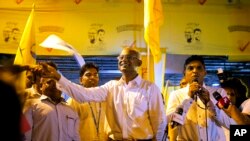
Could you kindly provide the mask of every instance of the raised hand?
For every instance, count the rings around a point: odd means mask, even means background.
[[[32,68],[32,72],[33,70],[34,72],[42,77],[49,78],[53,78],[57,80],[58,80],[62,77],[61,76],[57,71],[56,69],[49,65],[45,62],[39,62],[39,64]]]

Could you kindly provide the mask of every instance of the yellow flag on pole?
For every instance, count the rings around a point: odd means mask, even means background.
[[[162,55],[160,47],[160,40],[159,29],[163,22],[164,17],[163,16],[163,11],[161,3],[161,0],[144,0],[144,37],[147,44],[154,58],[154,62],[157,63],[161,60]]]
[[[154,82],[155,78],[154,77],[154,63],[153,59],[150,59],[148,62],[147,57],[147,55],[143,54],[141,56],[142,63],[138,70],[138,73],[143,79],[148,80],[152,82]]]
[[[14,64],[21,65],[29,65],[36,64],[36,58],[35,41],[35,30],[33,21],[34,15],[34,5],[32,9],[32,10],[29,16],[27,21],[23,32],[22,35],[17,51],[14,62]]]

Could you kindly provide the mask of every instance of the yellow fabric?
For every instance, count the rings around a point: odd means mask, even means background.
[[[143,79],[148,80],[152,82],[154,82],[154,63],[151,55],[149,62],[149,67],[148,64],[147,56],[145,55],[141,55],[142,65],[139,67],[138,72],[138,73]]]
[[[79,132],[81,141],[103,141],[107,140],[107,136],[104,131],[105,127],[107,127],[106,122],[105,114],[106,106],[105,102],[102,102],[101,105],[101,110],[99,128],[99,136],[97,136],[96,126],[95,125],[92,114],[91,115],[91,110],[89,105],[88,102],[83,103],[79,103],[71,98],[67,100],[67,101],[72,108],[78,113],[80,121]],[[98,115],[97,112],[98,111],[97,106],[98,108],[99,103],[91,102],[90,103],[91,105],[95,115]]]
[[[29,65],[34,64],[36,63],[35,52],[35,34],[33,21],[34,15],[34,8],[33,8],[30,14],[23,32],[16,55],[14,62],[14,64],[24,65],[31,64]]]
[[[32,10],[29,16],[20,41],[16,54],[14,62],[14,64],[21,65],[31,65],[36,63],[35,52],[35,35],[33,22],[34,14],[34,8],[32,8]],[[22,91],[23,88],[24,90],[26,86],[25,82],[26,76],[26,72],[22,72],[22,73],[20,76],[20,81],[18,91]]]
[[[162,56],[160,48],[160,41],[159,28],[163,23],[163,12],[161,2],[161,0],[144,0],[144,27],[145,29],[144,33],[144,37],[148,47],[149,47],[154,58],[154,62],[157,63],[161,60],[161,56]]]
[[[125,2],[125,0],[109,0],[108,4],[105,0],[101,2],[95,2],[95,0],[83,0],[79,5],[75,4],[73,0],[46,0],[41,1],[36,1],[36,6],[40,9],[34,15],[40,18],[35,18],[36,28],[36,54],[41,55],[69,56],[67,52],[59,50],[42,48],[38,46],[49,34],[56,34],[72,45],[83,55],[115,55],[119,54],[123,47],[133,44],[138,47],[146,47],[143,29],[144,14],[143,3],[138,4],[136,1]],[[201,55],[229,55],[229,61],[231,55],[235,56],[244,56],[244,58],[236,58],[242,61],[249,60],[250,50],[250,34],[249,30],[250,16],[250,4],[246,5],[249,0],[241,0],[243,4],[241,8],[228,8],[226,1],[213,4],[206,4],[202,6],[198,4],[190,4],[190,1],[186,0],[178,4],[173,2],[175,0],[165,0],[162,4],[164,12],[164,19],[169,19],[160,27],[160,44],[162,48],[167,48],[167,52],[171,54],[177,54],[190,55],[194,54]],[[0,5],[0,31],[1,29],[0,39],[1,53],[15,54],[27,19],[30,13],[30,6],[34,0],[24,0],[20,5],[10,0],[1,0]],[[187,42],[185,34],[191,30],[197,28],[201,29],[200,39],[199,43],[193,40],[191,43]],[[100,46],[98,40],[94,45],[90,41],[90,36],[97,36],[96,32],[92,35],[94,30],[103,29],[105,30],[104,38],[105,44]],[[12,39],[8,41],[8,36],[6,39],[5,33],[8,34],[13,28],[17,28],[21,31],[15,36],[19,39],[14,41]],[[211,18],[218,22],[211,22]]]

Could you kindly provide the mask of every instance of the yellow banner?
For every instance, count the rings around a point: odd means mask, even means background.
[[[79,1],[59,0],[61,1],[37,1],[35,9],[35,27],[36,44],[38,45],[47,37],[51,34],[55,34],[76,48],[79,53],[83,55],[117,55],[121,51],[123,46],[129,46],[133,43],[135,46],[147,48],[144,38],[143,18],[144,14],[143,3],[133,2],[120,2],[110,1],[92,2],[91,0]],[[233,5],[229,6],[225,4],[209,4],[209,1],[203,5],[198,4],[181,4],[168,2],[164,2],[162,6],[165,21],[160,30],[160,42],[161,48],[166,48],[169,54],[187,54],[214,55],[234,55],[238,56],[245,55],[250,55],[250,5],[242,5],[239,9]],[[29,14],[32,6],[33,0],[25,0],[19,4],[12,1],[0,0],[0,33],[0,52],[15,54]],[[69,55],[67,52],[53,49],[47,49],[37,46],[37,55]]]
[[[37,2],[35,9],[35,22],[36,28],[35,30],[37,55],[69,55],[67,52],[54,49],[44,48],[37,46],[51,34],[55,34],[57,35],[70,44],[82,55],[118,55],[124,46],[129,46],[132,44],[139,46],[145,47],[143,32],[143,4],[129,4],[119,3],[115,4],[103,2],[92,4],[94,3],[83,3],[77,4],[71,1],[51,1],[46,4],[40,5]],[[0,34],[0,52],[15,54],[29,14],[31,6],[26,3],[21,3],[19,8],[12,3],[12,7],[6,8],[1,8],[5,6],[0,3],[0,19],[1,25],[0,30],[4,34]],[[18,29],[18,32],[12,33],[13,29]],[[50,6],[54,5],[54,7]]]

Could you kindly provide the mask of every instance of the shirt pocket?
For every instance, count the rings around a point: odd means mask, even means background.
[[[134,95],[133,94],[129,96],[128,109],[128,115],[132,118],[137,118],[145,116],[146,113],[144,112],[147,112],[148,108],[148,102],[147,98],[143,95],[140,94]]]
[[[73,115],[66,115],[67,123],[67,131],[68,135],[70,138],[74,138],[76,132],[79,132],[77,131],[76,131],[76,127],[75,123],[76,125],[76,120],[77,120],[75,116]]]

